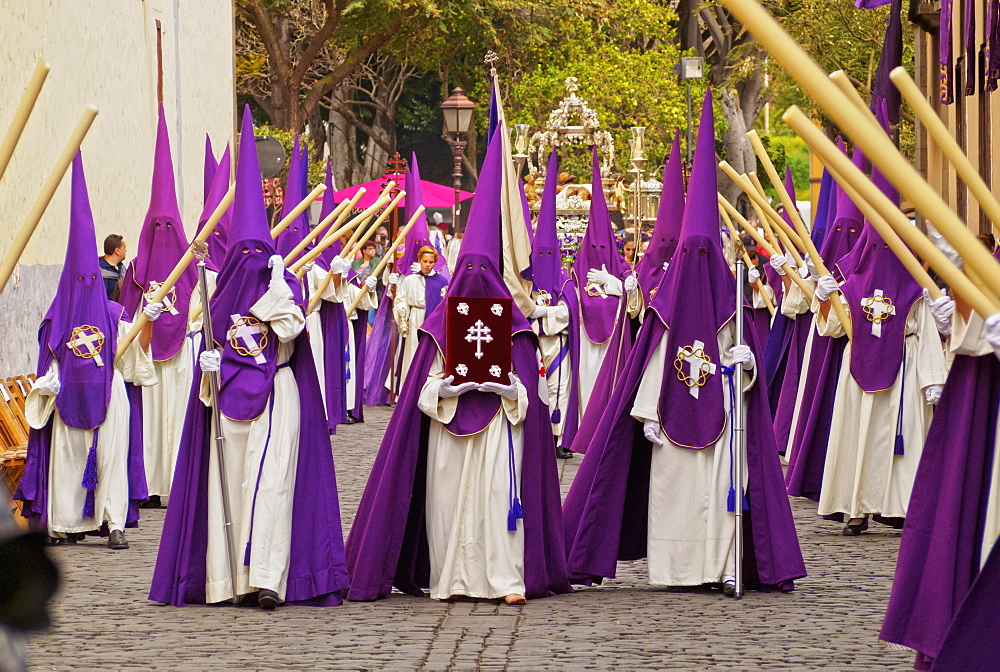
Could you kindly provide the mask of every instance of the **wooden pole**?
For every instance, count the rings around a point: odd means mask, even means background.
[[[0,292],[4,288],[28,242],[33,234],[62,179],[77,153],[98,112],[96,106],[88,105],[84,111],[57,160],[51,173],[44,183],[36,200],[26,216],[21,228],[0,265]]]
[[[764,223],[764,227],[771,235],[773,240],[776,238],[795,262],[796,266],[800,268],[804,265],[804,261],[796,246],[789,237],[787,232],[784,228],[778,227],[772,227],[767,223],[771,217],[764,212],[756,201],[751,200],[751,205],[757,215],[759,220]],[[764,194],[763,189],[756,177],[757,176],[751,172],[753,186],[762,197]],[[743,175],[744,179],[748,179],[748,175]]]
[[[271,235],[272,239],[276,239],[278,235],[286,229],[305,209],[309,207],[314,200],[326,190],[325,184],[320,184],[315,187],[305,198],[295,206],[292,211],[281,220],[278,223],[271,231]]]
[[[922,233],[910,221],[889,198],[864,175],[806,116],[800,109],[796,108],[790,114],[786,114],[784,119],[819,157],[827,167],[851,186],[861,200],[870,204],[908,246],[921,258],[925,260],[952,289],[959,296],[984,318],[1000,310],[999,306],[992,301],[977,287]]]
[[[42,88],[45,82],[50,69],[48,64],[43,60],[39,60],[23,93],[10,125],[0,145],[0,179],[2,179]]]
[[[406,235],[415,224],[419,216],[423,214],[424,210],[424,206],[419,206],[408,222],[396,237],[390,249],[394,253],[398,246],[402,244],[405,240]],[[390,258],[390,254],[385,254],[376,266],[370,277],[377,277],[382,273]],[[362,292],[357,295],[346,312],[349,317],[356,309],[364,295],[365,288],[362,288]]]
[[[859,113],[857,106],[848,99],[815,62],[756,0],[719,0],[798,83],[831,118],[849,138],[861,147],[866,156],[915,208],[928,218],[963,258],[963,262],[972,269],[995,294],[1000,294],[1000,264],[971,232],[941,197],[897,150],[892,141],[877,125],[869,122],[871,118]],[[784,116],[792,114],[799,108],[792,106]]]
[[[902,95],[910,105],[917,117],[972,193],[991,222],[995,234],[1000,237],[1000,201],[996,198],[934,110],[904,68],[898,66],[890,74],[890,78]]]
[[[385,220],[400,201],[402,197],[399,194],[405,195],[405,191],[400,190],[392,200],[384,213],[385,217],[379,216],[379,222],[384,222]],[[359,226],[354,232],[342,251],[342,254],[356,243],[364,228]],[[380,194],[379,200],[389,199],[391,191],[396,187],[396,182],[390,181]]]
[[[304,265],[315,261],[325,249],[331,245],[348,230],[355,227],[362,228],[367,220],[371,218],[378,209],[386,205],[388,196],[377,201],[336,231],[327,234],[316,246],[288,268],[298,277],[302,276]]]
[[[764,284],[760,278],[754,285],[756,290],[760,293],[771,316],[775,315],[775,307],[764,289]],[[739,234],[733,225],[733,223],[724,207],[720,206],[719,211],[729,230],[734,234]],[[755,267],[744,248],[742,257],[749,270]]]
[[[717,195],[720,208],[725,211],[742,226],[745,231],[757,242],[759,247],[765,250],[770,255],[779,254],[764,238],[736,209],[733,205],[720,194]],[[813,291],[799,274],[798,270],[786,262],[782,267],[790,281],[798,286],[811,303],[813,298]]]
[[[148,303],[155,303],[162,302],[194,258],[193,250],[189,247]],[[234,182],[213,213],[192,242],[205,241],[214,230],[224,214],[234,200],[236,186]],[[135,322],[130,330],[118,345],[116,356],[116,362],[123,354],[149,321],[148,317],[140,311]],[[203,302],[208,299],[202,297]]]
[[[776,226],[783,231],[797,249],[805,249],[798,235],[781,217],[771,206],[766,199],[753,185],[750,179],[740,174],[727,162],[719,162],[719,168],[743,190],[747,195]]]
[[[820,276],[832,275],[821,258],[809,233],[797,210],[792,195],[790,195],[772,163],[756,132],[751,129],[747,136],[788,214],[795,226],[810,258]],[[840,301],[834,300],[832,306],[849,337],[852,332],[851,316]]]
[[[340,204],[315,226],[311,232],[283,259],[286,266],[298,257],[307,246],[336,221],[337,228],[353,209],[360,197],[363,196],[366,191],[362,186],[350,200],[346,200]]]

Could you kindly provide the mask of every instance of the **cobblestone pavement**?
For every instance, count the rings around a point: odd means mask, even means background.
[[[809,575],[792,594],[750,594],[737,602],[710,591],[653,589],[647,585],[644,563],[621,563],[618,579],[568,595],[532,601],[521,607],[469,601],[450,604],[396,594],[375,603],[349,603],[337,608],[282,607],[274,612],[226,606],[163,607],[146,601],[164,511],[145,511],[140,529],[129,532],[130,550],[113,552],[97,541],[51,548],[64,573],[64,584],[54,609],[56,628],[32,641],[30,656],[31,669],[212,670],[468,670],[794,669],[855,670],[909,669],[912,653],[886,650],[877,639],[895,565],[900,533],[880,527],[857,539],[840,537],[840,526],[817,518],[812,502],[792,501]],[[366,409],[367,424],[342,427],[333,441],[346,534],[389,416],[388,409]],[[562,489],[567,492],[581,458],[560,462]]]

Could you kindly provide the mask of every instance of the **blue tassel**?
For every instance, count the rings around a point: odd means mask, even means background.
[[[748,502],[746,498],[745,493],[742,499],[742,507],[744,511],[749,511],[750,509]]]
[[[894,455],[904,455],[904,440],[902,434],[897,434],[895,438],[894,451]]]
[[[521,504],[518,498],[514,497],[512,509],[514,511],[516,519],[524,519],[523,510]]]
[[[561,420],[561,410],[557,408],[552,412],[551,417],[551,424],[558,424]]]
[[[246,545],[243,564],[248,567],[250,566],[251,546],[249,541]]]
[[[82,481],[82,485],[87,491],[82,514],[84,518],[93,518],[95,514],[95,493],[98,481],[96,458],[97,431],[95,429],[92,444],[88,452],[87,460]]]
[[[727,501],[727,512],[731,513],[735,512],[735,491],[734,487],[730,487],[728,494]]]
[[[507,527],[508,531],[517,531],[517,517],[513,507],[508,511],[508,516]]]

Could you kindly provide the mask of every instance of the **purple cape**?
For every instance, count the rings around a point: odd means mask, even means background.
[[[910,647],[918,652],[918,666],[926,668],[938,656],[951,623],[979,573],[983,525],[989,493],[1000,402],[1000,363],[993,354],[978,357],[961,355],[955,357],[928,433],[915,479],[903,531],[894,581],[880,639]]]
[[[204,226],[226,194],[230,186],[231,163],[229,146],[227,146],[219,165],[213,174],[213,180],[208,193],[203,211],[199,220],[199,230]],[[230,223],[232,218],[231,206],[222,217],[207,240],[208,246],[208,257],[205,265],[211,270],[218,273],[220,269],[226,253]]]
[[[658,286],[663,275],[663,263],[670,262],[677,247],[685,199],[679,136],[676,130],[669,158],[664,168],[662,191],[655,223],[646,253],[640,258],[636,265],[637,278],[646,306],[651,302],[653,291]]]
[[[161,283],[170,275],[176,264],[188,250],[189,245],[178,207],[168,133],[163,107],[161,103],[159,113],[150,202],[139,238],[137,255],[127,270],[122,283],[120,300],[130,320],[144,304],[144,294],[149,291],[153,282]],[[168,304],[153,328],[151,348],[154,361],[165,361],[176,355],[185,344],[191,295],[197,282],[197,270],[192,263],[182,274],[167,298]]]
[[[289,214],[308,193],[308,146],[303,142],[300,152],[300,142],[297,133],[294,142],[292,158],[290,162],[281,214],[282,219]],[[308,208],[289,224],[287,228],[278,235],[274,243],[277,253],[283,257],[287,256],[309,233]]]
[[[343,303],[326,301],[320,301],[319,313],[323,343],[324,381],[328,429],[331,434],[336,432],[336,425],[347,422],[347,407],[346,390],[347,370],[345,356],[347,345],[348,328],[345,309]]]
[[[319,385],[307,336],[303,330],[294,342],[295,350],[289,364],[298,386],[301,424],[292,511],[292,532],[286,603],[316,606],[333,606],[340,604],[349,584],[346,567],[334,462],[324,421]],[[171,501],[166,514],[149,596],[150,600],[178,606],[205,602],[206,558],[208,538],[208,486],[210,453],[214,450],[209,411],[197,397],[201,378],[196,376],[191,393],[171,491]]]
[[[364,370],[364,404],[370,406],[389,406],[389,391],[385,384],[392,361],[392,355],[396,350],[399,340],[395,330],[395,323],[392,317],[392,301],[387,287],[379,304],[372,329],[366,345],[367,353]]]
[[[666,338],[666,328],[654,312],[650,311],[608,406],[591,439],[589,448],[567,497],[563,509],[570,576],[575,580],[588,582],[616,575],[617,560],[633,560],[646,557],[651,444],[643,438],[642,424],[632,418],[630,412],[647,362],[661,339]],[[787,498],[781,480],[781,470],[770,430],[770,420],[763,385],[757,384],[750,390],[747,411],[747,454],[749,479],[746,495],[750,510],[743,516],[746,539],[745,567],[747,586],[764,590],[792,590],[793,581],[806,575]]]
[[[368,310],[359,309],[355,311],[357,316],[355,320],[348,320],[350,333],[348,338],[353,338],[354,344],[354,355],[356,359],[353,368],[353,374],[348,368],[348,375],[358,375],[359,380],[355,381],[355,394],[353,399],[347,399],[351,416],[358,422],[363,422],[364,418],[363,412],[364,406],[364,374],[366,365],[367,349]],[[360,291],[367,292],[367,288],[361,284]],[[356,278],[352,281],[357,285]]]
[[[997,630],[996,611],[1000,596],[1000,543],[995,543],[986,563],[961,606],[948,632],[936,661],[931,669],[935,672],[965,672],[969,670],[984,670],[994,668],[997,661],[995,647]]]
[[[426,213],[419,217],[417,221],[407,234],[403,248],[403,255],[396,262],[397,273],[404,275],[409,275],[411,265],[418,260],[417,254],[420,248],[425,246],[434,247],[430,239]],[[423,203],[422,188],[419,167],[416,155],[414,152],[411,156],[410,170],[406,175],[404,184],[406,193],[406,215],[408,220],[412,215]],[[447,265],[443,255],[439,254],[435,269],[440,272],[447,271]]]

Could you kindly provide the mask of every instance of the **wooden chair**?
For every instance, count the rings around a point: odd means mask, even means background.
[[[0,479],[11,495],[16,491],[25,469],[28,434],[29,429],[24,414],[24,400],[31,388],[31,382],[27,377],[17,376],[0,384],[0,445]],[[21,526],[26,528],[27,522],[21,515],[23,502],[9,499],[11,509]]]

